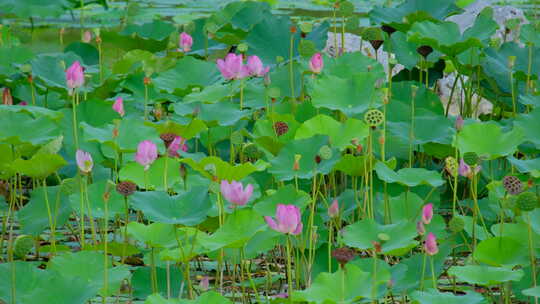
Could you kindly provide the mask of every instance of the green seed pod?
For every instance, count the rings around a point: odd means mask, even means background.
[[[379,110],[375,109],[371,109],[366,112],[364,116],[364,120],[368,126],[372,127],[376,127],[383,123],[384,121],[384,114]]]
[[[451,232],[456,233],[460,232],[464,229],[465,225],[465,223],[463,219],[459,217],[453,217],[449,222],[449,228]]]
[[[477,154],[473,152],[466,152],[468,153],[464,153],[463,158],[464,161],[467,165],[472,166],[477,165],[479,162],[479,158]]]
[[[517,207],[522,211],[531,211],[535,209],[537,207],[538,201],[537,195],[531,192],[523,192],[517,196]]]
[[[33,248],[34,244],[34,240],[32,236],[28,235],[20,235],[18,236],[17,236],[14,242],[14,249],[13,253],[16,258],[23,259],[30,251]]]
[[[217,169],[215,165],[216,164],[209,163],[211,164],[207,164],[204,168],[204,170],[211,174],[212,176],[216,176],[217,174]]]
[[[230,140],[232,144],[236,145],[240,145],[243,143],[244,139],[244,137],[241,131],[236,131],[231,134]]]
[[[328,145],[324,145],[319,149],[319,153],[318,154],[322,159],[327,160],[331,158],[332,158],[333,154],[332,150]]]
[[[450,175],[454,177],[457,176],[458,170],[459,165],[457,161],[454,157],[453,157],[450,156],[445,159],[445,168]]]
[[[249,143],[245,145],[243,149],[243,152],[248,158],[253,159],[257,159],[261,157],[262,155],[261,151],[260,151],[256,145],[252,143]]]

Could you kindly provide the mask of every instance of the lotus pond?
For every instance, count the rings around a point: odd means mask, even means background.
[[[144,303],[148,304],[213,303],[536,303],[540,297],[540,90],[540,28],[538,3],[530,2],[522,10],[501,4],[462,0],[358,1],[337,0],[259,1],[214,1],[0,0],[0,88],[3,94],[0,109],[0,304]]]

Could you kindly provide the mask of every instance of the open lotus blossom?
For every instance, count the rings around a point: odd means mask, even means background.
[[[337,199],[334,199],[332,203],[329,207],[328,210],[328,214],[330,218],[334,218],[338,216],[339,214],[339,207]]]
[[[422,210],[422,222],[427,225],[428,224],[431,222],[433,215],[433,205],[434,204],[430,203],[425,205],[424,206]]]
[[[118,97],[113,104],[112,109],[116,112],[122,117],[126,114],[125,113],[123,103],[123,99],[122,97]]]
[[[259,77],[263,77],[268,73],[269,69],[269,67],[264,67],[262,62],[258,56],[254,55],[249,57],[248,58],[247,63],[247,67],[250,75],[252,76]]]
[[[224,78],[229,79],[242,79],[250,75],[250,72],[247,66],[243,65],[243,60],[242,55],[237,55],[233,53],[229,53],[224,59],[217,59],[217,65]]]
[[[188,147],[185,143],[185,139],[179,136],[175,136],[173,140],[169,145],[167,150],[170,157],[174,157],[178,156],[178,150],[180,149],[184,152],[188,152]]]
[[[192,36],[191,36],[185,32],[183,32],[180,34],[179,41],[179,46],[181,50],[185,53],[190,52],[193,44],[193,40]]]
[[[438,253],[438,248],[436,236],[431,232],[427,235],[424,245],[425,253],[431,256],[432,256]]]
[[[290,205],[278,204],[276,212],[275,220],[271,217],[265,215],[265,220],[269,226],[272,229],[282,233],[289,234],[297,235],[301,233],[303,226],[300,211],[298,207],[294,205]]]
[[[322,70],[324,66],[323,58],[321,53],[315,53],[311,58],[309,64],[309,66],[312,72],[317,74],[321,73]]]
[[[460,175],[464,177],[471,178],[475,175],[481,170],[481,166],[480,165],[476,165],[474,168],[474,170],[462,159],[460,159],[460,162],[458,170],[459,174]]]
[[[233,181],[230,183],[226,180],[222,180],[220,185],[221,193],[227,200],[233,204],[232,208],[237,205],[238,206],[244,206],[249,200],[253,192],[253,185],[249,184],[244,188],[241,182]]]
[[[425,230],[424,223],[422,221],[418,221],[416,224],[416,229],[418,234],[420,235],[424,235],[426,231]]]
[[[80,171],[86,174],[92,171],[93,165],[93,160],[90,153],[87,152],[80,149],[76,151],[76,162],[78,167]]]
[[[135,157],[136,161],[143,166],[145,171],[149,169],[150,165],[156,160],[158,155],[157,152],[157,147],[153,142],[149,140],[146,140],[139,143]]]
[[[66,71],[65,73],[66,75],[67,87],[71,90],[81,87],[84,83],[84,70],[82,66],[80,65],[79,61],[75,61]]]

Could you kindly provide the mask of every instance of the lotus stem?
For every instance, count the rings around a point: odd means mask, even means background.
[[[292,298],[293,285],[292,280],[292,269],[291,260],[292,262],[291,255],[291,242],[290,237],[291,236],[287,235],[287,243],[286,247],[287,257],[287,271],[288,291],[288,301],[289,303],[293,303]]]
[[[528,233],[528,241],[529,253],[531,261],[531,268],[533,288],[537,287],[536,272],[536,264],[535,251],[533,243],[533,239],[532,226],[530,217],[529,212],[526,212],[527,223]],[[534,299],[535,304],[538,304],[538,297],[535,296]]]

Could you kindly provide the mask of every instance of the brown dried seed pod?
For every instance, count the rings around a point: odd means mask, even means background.
[[[515,176],[505,176],[502,181],[503,185],[507,192],[513,195],[517,195],[523,191],[523,183]]]
[[[334,257],[342,266],[344,265],[353,259],[356,255],[355,251],[352,249],[345,247],[341,247],[343,248],[338,248],[332,251],[332,257]]]
[[[122,181],[117,184],[116,187],[117,192],[126,197],[132,195],[136,190],[136,184],[130,181]]]
[[[164,133],[160,135],[160,137],[163,141],[166,147],[168,147],[170,145],[177,135],[173,133]]]
[[[417,52],[423,56],[425,58],[431,53],[433,52],[433,48],[432,47],[427,45],[424,45],[417,48]]]
[[[274,127],[275,133],[276,131],[277,136],[281,136],[286,133],[287,133],[289,128],[287,123],[282,121],[277,121],[279,122],[275,122]]]

